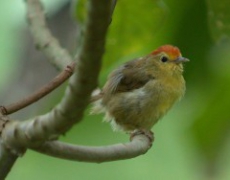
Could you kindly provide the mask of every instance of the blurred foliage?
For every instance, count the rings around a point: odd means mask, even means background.
[[[85,20],[86,16],[86,5],[87,1],[85,0],[72,0],[71,13],[72,17],[77,20],[77,22],[82,24]]]
[[[217,41],[223,38],[229,38],[230,34],[230,20],[229,22],[230,16],[229,9],[230,5],[230,1],[228,0],[223,0],[219,1],[215,0],[207,0],[208,8],[208,15],[210,26],[210,30],[214,39]]]
[[[230,42],[224,42],[213,46],[208,57],[209,61],[208,67],[212,73],[211,73],[209,77],[209,81],[205,88],[206,88],[206,99],[204,104],[202,108],[202,112],[195,120],[192,130],[194,134],[194,138],[196,139],[197,143],[196,145],[200,148],[201,152],[204,157],[207,164],[207,170],[210,171],[215,174],[218,170],[218,162],[222,155],[224,149],[229,142],[230,132],[230,113],[229,109],[230,105],[230,96],[229,92],[230,86],[230,75],[229,71],[230,65],[229,61],[230,55],[229,50],[230,46]]]
[[[150,179],[176,180],[213,179],[223,180],[230,179],[229,169],[230,165],[230,95],[229,91],[230,87],[230,43],[229,39],[230,17],[230,0],[224,0],[176,0],[144,0],[140,1],[118,0],[108,34],[106,50],[100,81],[103,86],[109,71],[123,62],[146,54],[162,44],[174,44],[180,48],[184,56],[192,60],[185,66],[185,77],[187,84],[187,92],[184,99],[173,108],[164,119],[157,124],[154,129],[156,139],[151,150],[143,156],[130,160],[107,163],[101,165],[86,163],[64,161],[39,155],[29,151],[22,159],[17,162],[8,179],[59,179],[126,179],[130,180],[143,178]],[[127,135],[112,132],[108,124],[101,123],[102,116],[89,116],[86,111],[86,118],[69,132],[62,140],[78,144],[93,145],[100,145],[123,142],[128,139]],[[72,6],[72,12],[79,22],[83,23],[85,18],[85,0],[79,0]],[[1,46],[6,48],[8,42],[14,43],[15,46],[20,44],[14,38],[7,42],[12,33],[6,33],[7,23],[0,26],[0,38],[4,33],[6,43]],[[13,68],[7,65],[8,70]],[[6,54],[0,58],[5,59]],[[0,13],[5,13],[3,9]],[[0,80],[3,81],[3,75]]]
[[[112,18],[112,23],[110,27],[107,42],[107,49],[106,53],[105,58],[104,68],[106,68],[119,60],[123,61],[139,55],[141,52],[152,51],[152,47],[153,39],[155,39],[157,33],[159,33],[161,24],[165,24],[167,13],[167,8],[163,1],[159,0],[146,0],[144,1],[138,1],[134,3],[127,1],[118,1],[114,14]],[[160,18],[153,18],[158,17]]]

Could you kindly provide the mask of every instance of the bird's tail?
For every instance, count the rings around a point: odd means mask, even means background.
[[[103,113],[105,112],[105,108],[103,106],[101,102],[102,100],[101,101],[102,95],[101,90],[98,88],[96,89],[92,92],[90,102],[92,105],[92,107],[90,111],[90,114],[96,114]]]
[[[102,89],[98,88],[94,90],[91,95],[90,102],[91,103],[92,103],[102,98],[102,95],[101,90]]]

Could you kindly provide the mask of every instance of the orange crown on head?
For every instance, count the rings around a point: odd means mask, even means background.
[[[161,46],[157,49],[152,52],[151,54],[156,55],[162,52],[166,53],[169,57],[172,61],[173,60],[181,56],[181,52],[180,52],[179,48],[175,47],[177,46],[168,45],[165,45]]]

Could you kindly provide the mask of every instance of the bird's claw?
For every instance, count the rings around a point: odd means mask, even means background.
[[[152,142],[154,141],[154,133],[152,131],[144,129],[136,129],[138,130],[133,130],[135,131],[131,132],[130,136],[130,140],[131,142],[133,138],[138,135],[145,135],[147,138],[148,136],[148,138],[150,142],[150,146],[152,146]]]

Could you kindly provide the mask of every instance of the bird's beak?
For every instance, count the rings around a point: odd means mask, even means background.
[[[189,62],[189,59],[185,58],[181,56],[179,57],[174,61],[179,64],[180,63]]]

